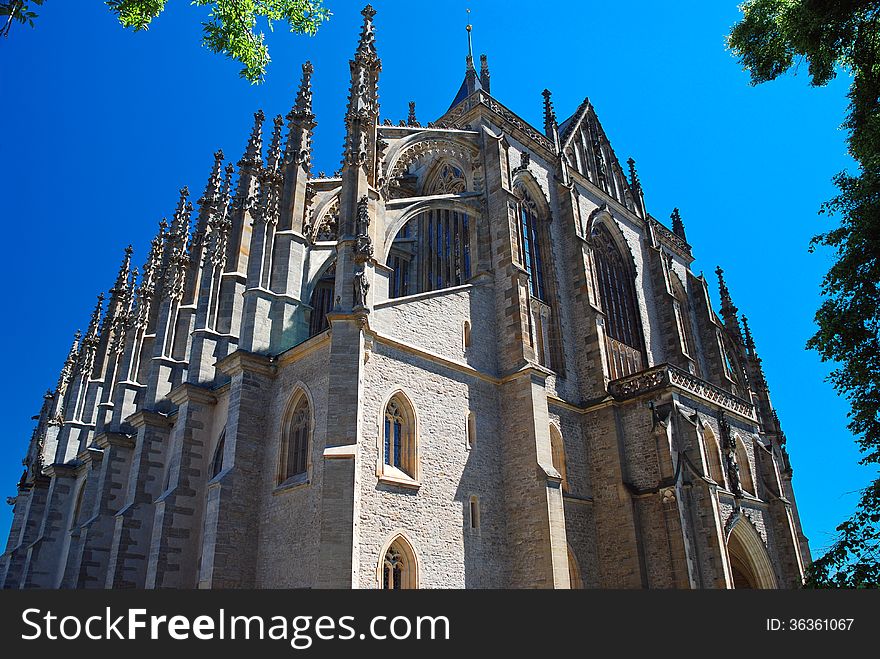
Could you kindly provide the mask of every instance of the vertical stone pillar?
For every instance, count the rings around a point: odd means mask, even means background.
[[[2,583],[3,589],[17,589],[22,587],[22,577],[26,560],[28,556],[28,549],[38,536],[42,527],[50,481],[45,476],[37,475],[32,483],[20,485],[17,499],[22,500],[16,502],[16,518],[19,532],[13,547],[7,547],[5,566],[5,572]],[[22,507],[21,511],[17,510],[20,504]],[[10,535],[10,544],[14,536]]]
[[[269,430],[266,424],[267,401],[271,396],[276,367],[270,358],[238,350],[217,364],[218,369],[231,378],[223,471],[208,487],[199,579],[199,588],[252,588],[257,586],[256,577],[260,511],[255,507],[256,494],[267,476],[264,472],[266,438]]]
[[[352,588],[358,584],[358,493],[357,444],[361,435],[361,406],[363,335],[361,328],[362,318],[339,314],[329,314],[331,333],[326,446],[323,458],[323,478],[321,502],[321,515],[322,523],[320,539],[317,586],[321,588]]]
[[[60,584],[62,565],[62,553],[65,548],[69,529],[77,478],[76,468],[55,463],[44,470],[44,475],[51,479],[48,488],[42,525],[37,536],[27,549],[21,580],[21,589],[40,588],[57,588]]]
[[[163,490],[164,464],[165,451],[173,422],[166,416],[149,410],[140,410],[130,417],[129,422],[138,432],[132,452],[131,463],[124,506],[116,513],[105,587],[110,588],[144,588],[146,581],[146,568],[150,547],[154,515],[154,503]]]
[[[171,434],[167,461],[169,471],[168,486],[156,503],[146,581],[146,588],[193,588],[198,582],[198,561],[201,554],[200,539],[203,526],[203,514],[205,503],[205,485],[207,481],[210,458],[207,454],[213,409],[217,399],[209,390],[190,384],[183,384],[172,392],[171,401],[178,406],[177,420]]]
[[[95,445],[103,451],[101,461],[92,463],[94,483],[87,495],[92,504],[89,516],[80,525],[80,556],[68,559],[68,574],[65,579],[65,586],[73,588],[105,588],[110,554],[116,522],[115,513],[125,505],[126,489],[135,441],[125,434],[104,432],[95,438]]]
[[[502,385],[502,434],[505,438],[504,483],[510,556],[511,587],[569,588],[568,554],[561,483],[562,477],[553,466],[545,385],[546,372],[533,367],[517,373]]]

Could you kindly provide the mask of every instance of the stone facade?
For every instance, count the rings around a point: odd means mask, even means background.
[[[689,270],[693,257],[677,210],[668,228],[648,213],[633,161],[624,172],[589,100],[559,124],[549,91],[544,94],[545,127],[536,130],[491,96],[487,61],[478,73],[469,54],[464,82],[445,116],[423,127],[414,114],[398,125],[380,120],[377,87],[381,64],[376,52],[372,9],[368,7],[351,70],[343,168],[331,177],[311,173],[311,65],[306,63],[294,108],[264,137],[262,111],[236,168],[218,152],[205,190],[194,206],[184,188],[171,223],[161,225],[141,272],[132,271],[129,248],[105,306],[102,296],[84,336],[78,333],[55,389],[46,394],[15,497],[13,523],[0,567],[3,588],[428,587],[661,588],[798,587],[810,557],[795,505],[785,441],[748,325],[734,306],[720,270],[721,316],[710,307],[707,281]]]

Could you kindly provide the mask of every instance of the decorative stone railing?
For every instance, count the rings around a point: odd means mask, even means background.
[[[638,373],[611,381],[608,386],[609,393],[616,399],[623,400],[672,386],[690,395],[708,402],[751,420],[757,421],[755,407],[748,402],[677,367],[668,364],[664,364]]]

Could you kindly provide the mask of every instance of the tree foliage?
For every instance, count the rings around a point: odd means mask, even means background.
[[[240,75],[255,84],[263,81],[270,58],[263,32],[255,32],[258,19],[265,19],[271,31],[275,22],[285,22],[291,32],[314,35],[322,22],[329,18],[330,13],[323,5],[321,0],[192,0],[193,5],[210,7],[209,20],[203,23],[203,45],[213,52],[224,55],[242,64]],[[123,26],[137,31],[146,30],[154,18],[158,17],[165,8],[168,0],[107,0],[107,4]]]
[[[42,5],[45,0],[8,0],[4,1],[0,1],[0,20],[4,21],[0,30],[0,36],[8,37],[12,25],[16,22],[33,26],[33,22],[37,15],[32,7]]]
[[[880,0],[749,0],[741,7],[744,17],[729,34],[729,45],[751,76],[752,85],[769,81],[806,62],[812,86],[823,86],[842,71],[852,76],[846,120],[848,150],[860,167],[857,173],[840,172],[834,179],[840,193],[822,206],[820,212],[840,219],[839,226],[812,239],[810,250],[822,245],[833,250],[835,259],[820,287],[824,299],[815,317],[818,329],[806,346],[818,351],[823,360],[837,363],[829,378],[836,390],[850,400],[849,429],[857,436],[863,464],[880,464],[880,28]],[[863,491],[855,513],[837,528],[839,535],[830,549],[811,566],[807,584],[816,587],[880,587],[880,481],[876,480]]]
[[[210,8],[207,21],[203,22],[203,45],[213,52],[224,55],[242,64],[240,75],[253,83],[263,82],[270,57],[263,33],[255,31],[258,21],[263,18],[271,32],[276,22],[285,22],[291,32],[313,36],[323,22],[330,17],[330,13],[323,5],[323,0],[191,0],[191,4]],[[164,11],[168,0],[106,0],[106,4],[116,16],[123,27],[139,31],[146,30],[154,19]],[[0,36],[8,36],[14,22],[32,25],[37,15],[32,7],[43,5],[44,0],[0,0]]]

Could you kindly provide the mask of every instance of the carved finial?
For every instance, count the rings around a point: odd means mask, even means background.
[[[549,89],[544,89],[542,93],[544,100],[544,120],[545,134],[549,137],[553,136],[553,132],[557,125],[557,119],[552,100],[552,95]]]
[[[480,57],[481,64],[480,81],[483,88],[487,93],[490,93],[490,73],[488,65],[487,57],[485,54],[481,54]]]
[[[686,241],[686,237],[684,225],[678,208],[674,208],[671,216],[673,233]]]
[[[131,271],[131,259],[133,251],[132,245],[128,245],[124,251],[124,257],[119,269],[117,278],[113,287],[110,292],[113,296],[117,297],[125,294],[128,288]]]
[[[415,101],[409,101],[409,113],[407,123],[407,125],[411,127],[415,127],[419,126],[416,116],[416,105]]]
[[[186,235],[189,231],[190,215],[193,209],[192,203],[188,201],[189,191],[186,185],[179,191],[179,200],[171,225],[171,234],[182,234]]]
[[[259,169],[262,164],[262,130],[265,119],[265,115],[262,110],[258,110],[254,115],[254,125],[244,154],[238,164],[240,167],[255,170]]]
[[[306,61],[302,66],[302,78],[295,104],[287,116],[288,124],[288,133],[284,156],[284,164],[303,165],[308,173],[311,167],[311,143],[312,133],[317,124],[312,109],[311,77],[314,70],[310,61]]]
[[[294,107],[292,108],[291,113],[292,117],[301,118],[306,117],[312,114],[312,97],[311,78],[314,71],[314,67],[310,61],[306,61],[302,66],[302,76]]]
[[[279,113],[274,120],[274,128],[267,159],[267,169],[271,172],[276,171],[280,163],[281,153],[282,128],[284,122],[283,118]]]

